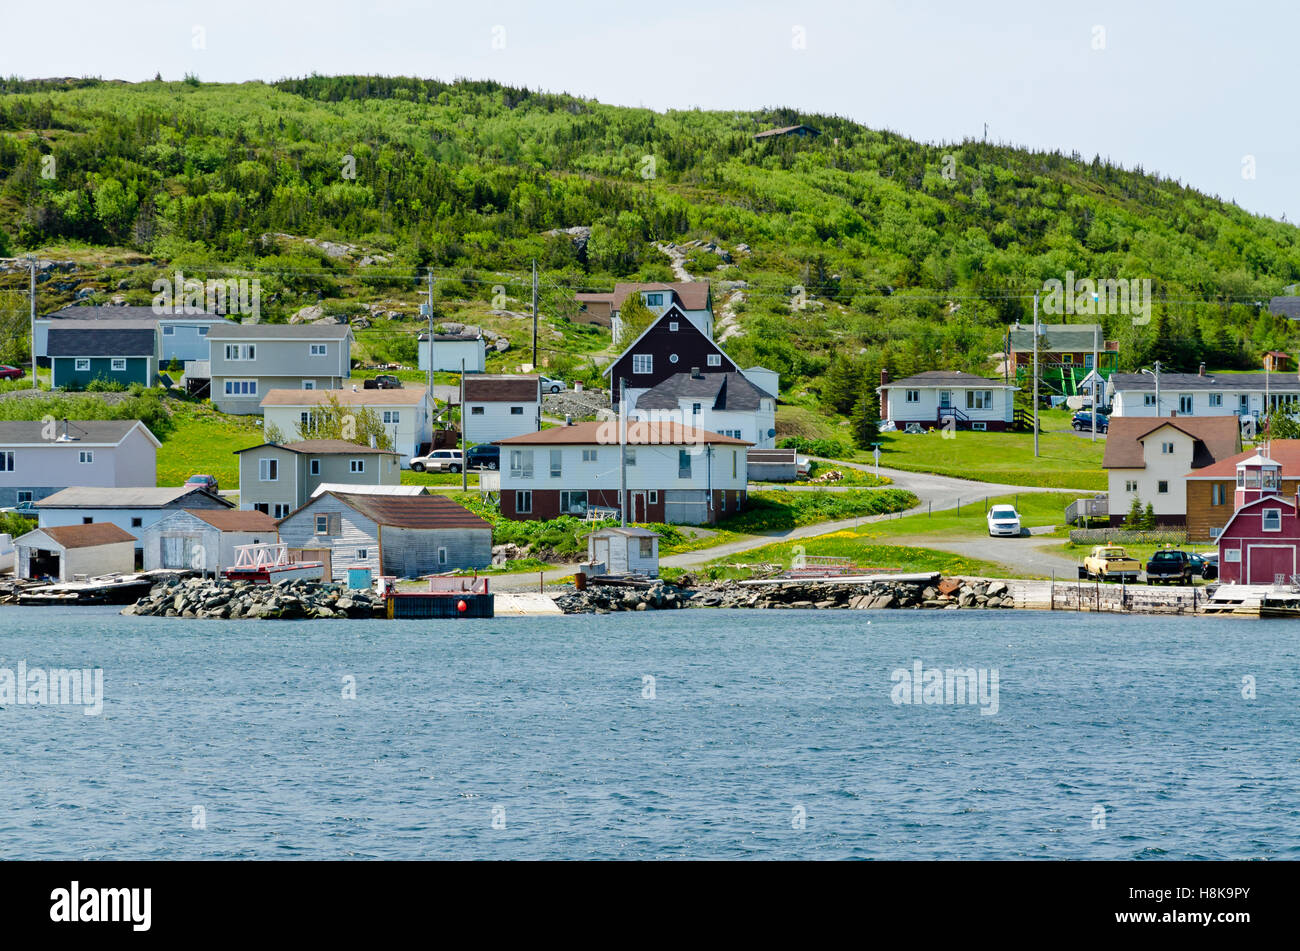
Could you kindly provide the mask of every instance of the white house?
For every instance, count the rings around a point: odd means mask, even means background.
[[[994,431],[1011,429],[1014,419],[1014,395],[1018,387],[996,379],[989,379],[958,371],[935,370],[921,373],[893,382],[889,381],[887,371],[882,371],[878,391],[882,417],[902,429],[913,423],[928,428],[951,425],[958,429],[981,431]]]
[[[668,283],[618,283],[610,296],[612,333],[615,344],[621,342],[623,330],[621,312],[624,302],[633,294],[638,294],[651,313],[662,316],[670,306],[676,306],[684,316],[708,338],[713,339],[714,323],[710,281],[691,281]],[[589,299],[593,295],[583,295]]]
[[[1185,526],[1187,522],[1187,476],[1232,456],[1240,450],[1240,430],[1235,417],[1111,418],[1102,465],[1108,476],[1108,514],[1112,526],[1123,522],[1136,498],[1144,508],[1150,502],[1158,523],[1163,526]]]
[[[488,443],[538,431],[541,420],[541,401],[540,378],[536,375],[480,375],[464,378],[464,404],[462,408],[462,426],[466,445]]]
[[[1157,407],[1156,377],[1145,373],[1111,375],[1107,390],[1113,417],[1200,416],[1224,416],[1261,418],[1275,411],[1300,412],[1300,381],[1294,373],[1267,373],[1211,374],[1203,371],[1197,374],[1165,373],[1159,374],[1159,403]]]
[[[279,538],[275,520],[263,512],[213,509],[173,510],[142,531],[143,565],[145,571],[163,569],[196,570],[216,573],[236,563],[236,546],[278,542]]]
[[[692,427],[751,442],[756,448],[773,448],[775,444],[775,396],[756,387],[743,372],[704,373],[697,369],[689,373],[679,373],[642,392],[628,410],[632,419],[677,421]]]
[[[462,360],[465,373],[483,373],[486,367],[486,347],[484,338],[480,335],[434,333],[433,340],[434,371],[462,373]],[[426,373],[429,368],[429,334],[421,333],[418,339],[418,368]]]
[[[134,571],[136,538],[115,524],[102,523],[37,528],[15,539],[16,559],[16,577],[26,579],[51,577],[63,582],[75,581],[79,576],[88,578],[110,574],[128,574]]]
[[[183,509],[231,509],[235,506],[227,500],[195,486],[109,488],[76,486],[67,488],[36,502],[38,524],[41,529],[86,524],[111,523],[131,534],[137,549],[143,548],[138,540],[144,530],[172,511]]]
[[[406,468],[411,457],[417,456],[422,445],[432,441],[431,414],[427,388],[422,386],[396,389],[363,389],[354,385],[350,388],[330,390],[274,389],[267,392],[260,403],[266,427],[275,426],[291,442],[311,438],[311,424],[313,413],[332,399],[343,407],[371,410],[380,420],[393,442],[394,450],[401,454],[401,467]]]
[[[748,441],[671,422],[633,420],[626,424],[626,478],[629,522],[711,523],[741,510],[746,503],[748,479],[746,452]],[[618,420],[560,426],[502,440],[500,473],[481,473],[480,488],[489,489],[494,482],[500,494],[500,511],[506,517],[523,520],[556,518],[560,514],[582,516],[592,509],[620,510],[622,455]]]

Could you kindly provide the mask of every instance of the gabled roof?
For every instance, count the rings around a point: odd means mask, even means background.
[[[192,498],[196,500],[203,498],[216,501],[227,508],[236,507],[229,500],[194,486],[173,487],[68,487],[36,502],[36,508],[82,508],[129,509],[174,507],[174,503],[184,499]]]
[[[157,309],[152,305],[71,305],[46,314],[40,319],[86,321],[106,320],[140,322],[156,322],[162,320],[225,321],[229,319],[227,315],[207,312],[191,313],[180,307]]]
[[[1144,441],[1166,427],[1180,431],[1194,440],[1192,468],[1199,470],[1237,453],[1240,443],[1239,421],[1234,416],[1204,417],[1174,417],[1111,417],[1108,425],[1106,445],[1102,468],[1134,469],[1146,467]]]
[[[740,372],[724,372],[702,373],[697,377],[689,373],[674,374],[648,390],[637,399],[636,409],[650,409],[677,410],[681,399],[708,401],[710,408],[719,411],[758,411],[762,399],[776,398],[757,387]]]
[[[186,513],[224,532],[276,532],[278,523],[271,516],[263,512],[248,510],[218,510],[184,509]]]
[[[416,496],[385,496],[338,492],[328,492],[334,497],[356,511],[382,526],[409,529],[479,529],[491,531],[490,523],[476,515],[447,496],[439,494],[427,494]],[[318,497],[296,511],[300,512],[317,501]],[[296,512],[286,517],[282,522],[294,516]]]
[[[407,496],[415,496],[425,494],[425,488],[420,485],[357,485],[345,483],[320,483],[310,495],[314,498],[326,492],[339,492],[349,494]]]
[[[416,405],[425,399],[427,388],[420,386],[411,388],[383,389],[321,389],[309,390],[286,388],[275,388],[268,391],[261,401],[261,407],[278,406],[314,406],[327,404],[332,396],[340,405],[375,406],[399,406]]]
[[[1038,348],[1040,352],[1091,351],[1095,343],[1098,349],[1104,349],[1106,341],[1104,328],[1097,324],[1044,324],[1040,322]],[[1033,330],[1031,326],[1013,326],[1008,330],[1010,347],[1013,352],[1031,352],[1034,348]]]
[[[154,355],[156,350],[156,328],[152,326],[143,327],[137,322],[113,320],[83,321],[64,320],[48,329],[47,355],[51,357],[145,357]]]
[[[1270,391],[1300,391],[1300,380],[1295,375],[1279,372],[1267,374],[1263,372],[1214,374],[1168,373],[1161,372],[1160,383],[1163,404],[1165,396],[1178,391],[1251,390],[1264,390],[1267,381]],[[1111,376],[1111,384],[1116,391],[1125,390],[1154,391],[1155,379],[1149,374],[1116,373]]]
[[[634,526],[614,526],[600,529],[596,531],[589,533],[587,537],[603,537],[611,535],[620,535],[638,538],[659,538],[658,533],[650,530]]]
[[[1297,503],[1295,497],[1289,498],[1277,495],[1267,495],[1248,502],[1234,511],[1217,538],[1222,539],[1228,535],[1231,527],[1239,516],[1256,508],[1265,507],[1275,507],[1279,505],[1290,507],[1293,511],[1297,509]]]
[[[268,447],[280,449],[297,454],[320,455],[355,455],[360,453],[373,454],[401,455],[394,450],[383,449],[336,439],[325,439],[321,440],[306,440],[289,443],[265,443],[235,451],[234,454],[241,454]]]
[[[616,284],[612,296],[613,309],[618,310],[631,294],[641,292],[665,292],[674,294],[681,307],[687,310],[703,310],[709,307],[711,282],[705,281],[689,281],[669,283],[638,283],[628,282]]]
[[[932,370],[913,375],[896,381],[889,381],[876,389],[908,388],[973,387],[988,389],[1018,389],[1018,387],[1000,380],[987,378],[965,372],[944,370]]]
[[[734,366],[735,363],[718,344],[686,318],[683,312],[675,303],[668,306],[664,313],[654,320],[613,360],[608,363],[602,373],[603,377],[611,374],[615,366],[627,356],[648,333],[660,324],[674,319],[683,324],[682,331],[688,334],[692,332],[699,334],[703,339],[719,353],[726,357]]]
[[[137,538],[111,522],[40,528],[28,533],[14,542],[18,543],[36,533],[42,533],[65,549],[73,549],[95,547],[100,545],[135,542]]]
[[[1273,462],[1281,466],[1280,476],[1284,479],[1300,479],[1300,439],[1275,439],[1270,442],[1269,455]],[[1253,448],[1222,459],[1187,476],[1189,479],[1235,481],[1237,465],[1257,453]]]
[[[631,446],[716,444],[748,446],[750,442],[674,422],[629,420],[627,424],[627,444]],[[553,445],[607,445],[613,447],[619,446],[619,424],[616,419],[602,421],[582,422],[569,426],[559,426],[496,441],[501,446]]]
[[[540,397],[540,384],[538,375],[475,374],[464,376],[464,402],[512,402],[527,401],[536,402]]]
[[[348,324],[273,324],[265,323],[243,324],[226,323],[212,327],[207,336],[209,340],[238,339],[265,339],[288,338],[308,340],[334,339],[339,340],[350,338],[353,334]]]
[[[139,428],[156,448],[162,445],[140,420],[67,420],[67,431],[71,439],[60,439],[66,426],[61,419],[53,424],[55,436],[53,440],[44,437],[48,426],[44,421],[0,420],[0,446],[7,448],[17,447],[88,448],[116,447],[135,429]]]

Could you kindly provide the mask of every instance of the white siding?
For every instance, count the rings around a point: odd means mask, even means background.
[[[467,445],[493,442],[539,431],[540,405],[536,399],[510,402],[467,402],[462,411],[462,421]],[[521,408],[522,412],[513,414],[511,408]],[[482,413],[475,413],[476,408]]]
[[[627,485],[629,490],[745,490],[748,484],[746,446],[718,445],[709,446],[641,445],[627,447],[635,456],[635,464],[627,465]],[[579,446],[502,446],[500,478],[501,489],[568,489],[583,490],[620,488],[620,446],[614,444]],[[510,454],[512,450],[533,451],[533,478],[525,479],[511,473]],[[682,449],[689,453],[690,476],[682,479],[679,468],[679,453]],[[561,452],[559,476],[551,476],[550,457],[552,449]],[[596,450],[595,461],[582,461],[583,450]]]

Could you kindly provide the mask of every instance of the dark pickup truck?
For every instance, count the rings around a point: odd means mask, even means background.
[[[1185,551],[1174,549],[1163,549],[1155,552],[1146,565],[1146,579],[1148,584],[1161,583],[1173,583],[1190,584],[1193,574],[1192,557]]]

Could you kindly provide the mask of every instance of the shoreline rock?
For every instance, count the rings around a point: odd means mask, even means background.
[[[120,614],[132,616],[214,619],[298,620],[307,619],[365,619],[383,616],[383,601],[370,590],[346,590],[342,584],[315,582],[301,579],[266,585],[243,581],[237,582],[208,578],[170,579],[154,586],[147,595],[122,610]]]

